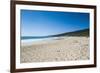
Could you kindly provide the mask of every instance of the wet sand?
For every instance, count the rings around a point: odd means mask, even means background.
[[[47,41],[45,40],[46,41],[36,42],[28,43],[28,45],[24,43],[21,44],[20,56],[21,60],[20,59],[21,63],[25,63],[38,62],[47,62],[62,61],[67,61],[82,60],[88,60],[89,58],[89,37],[73,37],[69,36],[71,37],[65,37],[57,39]]]

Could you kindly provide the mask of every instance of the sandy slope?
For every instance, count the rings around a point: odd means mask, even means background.
[[[49,41],[38,42],[34,43],[34,42],[30,44],[32,45],[22,45],[21,48],[21,63],[30,62],[45,62],[58,61],[62,61],[77,60],[85,60],[89,59],[89,38],[87,37],[63,37],[65,38],[61,38]]]

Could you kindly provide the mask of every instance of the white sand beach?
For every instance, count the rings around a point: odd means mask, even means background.
[[[71,37],[64,37],[57,39],[44,41],[36,42],[32,42],[27,44],[23,43],[21,44],[21,48],[20,53],[21,63],[25,63],[38,62],[46,62],[61,61],[66,61],[81,60],[88,60],[89,58],[89,37],[83,37],[85,36],[81,37],[76,36],[78,37],[73,37],[69,36]]]

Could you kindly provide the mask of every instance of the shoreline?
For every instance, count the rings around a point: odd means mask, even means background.
[[[21,43],[22,46],[26,46],[34,44],[37,44],[48,43],[52,42],[66,38],[64,37],[50,37],[52,38],[48,38],[38,39],[34,39],[22,40]]]

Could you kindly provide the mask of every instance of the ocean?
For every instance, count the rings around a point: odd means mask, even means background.
[[[24,43],[28,43],[35,42],[46,41],[58,39],[60,37],[49,37],[45,38],[37,37],[21,37],[21,42]]]

